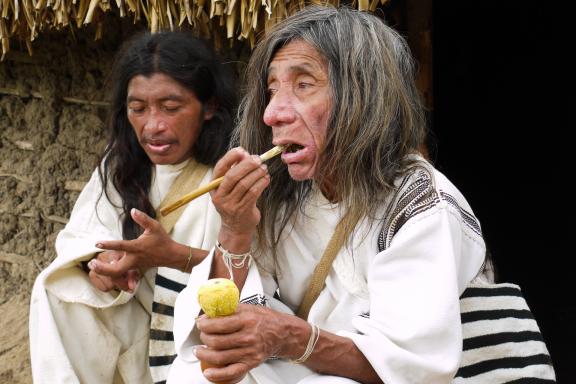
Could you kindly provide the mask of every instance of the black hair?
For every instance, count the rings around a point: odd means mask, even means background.
[[[121,197],[123,214],[122,230],[124,239],[134,239],[140,235],[141,229],[132,219],[129,213],[131,208],[136,208],[153,217],[157,216],[148,198],[151,186],[153,164],[140,145],[133,128],[129,122],[127,114],[127,91],[130,80],[136,76],[142,75],[148,77],[157,73],[165,74],[186,88],[192,91],[205,108],[209,105],[214,109],[214,116],[203,123],[198,139],[193,148],[194,159],[202,164],[213,165],[227,151],[233,126],[234,112],[236,105],[236,92],[231,72],[224,66],[210,47],[203,40],[193,37],[189,32],[167,32],[155,33],[143,32],[124,43],[116,57],[111,78],[113,86],[111,105],[107,125],[109,136],[108,145],[100,159],[102,166],[97,169],[108,200],[112,201],[108,194],[108,183],[110,181]]]

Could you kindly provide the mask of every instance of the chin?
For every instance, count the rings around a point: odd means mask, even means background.
[[[174,164],[177,162],[172,159],[173,158],[160,156],[154,155],[156,156],[150,156],[151,155],[148,156],[151,162],[156,165],[167,165]]]
[[[289,167],[288,171],[291,178],[296,181],[303,181],[313,179],[314,172],[304,172],[297,170],[293,170]]]
[[[157,165],[162,165],[169,164],[169,162],[167,160],[167,159],[160,158],[156,156],[149,156],[150,161],[154,164]]]
[[[148,156],[151,162],[156,165],[174,165],[182,162],[188,158],[191,156],[181,156],[183,155],[178,156],[175,154],[157,155],[159,154],[148,154]]]

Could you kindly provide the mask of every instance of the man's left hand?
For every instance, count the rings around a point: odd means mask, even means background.
[[[175,243],[166,232],[158,221],[152,218],[143,212],[136,209],[131,209],[131,215],[135,222],[145,230],[137,239],[131,240],[102,241],[95,244],[99,249],[122,252],[123,256],[118,259],[115,263],[105,263],[95,258],[89,262],[89,268],[95,273],[116,278],[120,278],[133,269],[142,273],[149,268],[161,266],[171,266],[171,261],[167,259],[172,256],[170,249]]]

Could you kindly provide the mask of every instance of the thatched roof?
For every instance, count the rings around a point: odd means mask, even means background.
[[[29,53],[32,54],[32,42],[41,32],[69,28],[81,28],[92,23],[96,28],[96,40],[103,35],[103,17],[105,13],[113,13],[118,16],[132,18],[135,23],[144,20],[152,32],[185,27],[190,28],[217,41],[229,40],[231,44],[236,40],[248,40],[253,44],[257,34],[310,2],[303,0],[294,1],[262,0],[116,0],[112,2],[108,0],[0,0],[0,37],[3,59],[10,48],[10,38],[18,38],[26,43]],[[354,0],[346,3],[363,10],[374,10],[389,0]],[[340,0],[312,0],[313,3],[340,5]]]

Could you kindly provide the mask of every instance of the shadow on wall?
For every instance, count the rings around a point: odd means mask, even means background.
[[[562,84],[560,62],[552,56],[558,35],[556,26],[561,10],[543,2],[512,1],[503,3],[436,2],[434,9],[434,42],[435,84],[433,130],[437,141],[436,163],[464,193],[481,222],[485,236],[502,280],[519,284],[541,328],[553,360],[559,383],[576,382],[572,353],[568,354],[568,346],[576,343],[576,302],[568,293],[574,291],[571,280],[568,255],[575,253],[565,239],[569,239],[567,228],[560,224],[566,222],[562,182],[566,175],[561,175],[557,131],[566,124],[558,122],[561,100],[555,98],[557,84]]]

